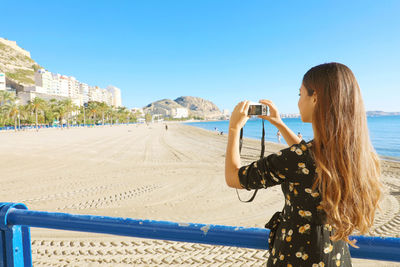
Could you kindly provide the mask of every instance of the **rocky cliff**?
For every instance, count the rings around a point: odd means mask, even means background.
[[[6,39],[0,37],[0,72],[5,73],[7,78],[19,84],[24,85],[34,85],[34,72],[40,67],[35,61],[30,58],[30,53],[27,51],[19,47],[14,41],[10,41]]]

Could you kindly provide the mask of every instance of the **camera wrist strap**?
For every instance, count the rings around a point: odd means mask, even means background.
[[[261,148],[261,153],[260,158],[261,160],[264,156],[265,148],[265,132],[264,119],[262,119],[262,129]],[[242,200],[239,195],[237,188],[236,191],[239,201],[247,203],[253,201],[258,191],[258,189],[255,190],[254,193],[250,199],[246,201]],[[239,147],[239,154],[241,154],[242,147],[243,141],[243,129],[242,127],[240,132]]]

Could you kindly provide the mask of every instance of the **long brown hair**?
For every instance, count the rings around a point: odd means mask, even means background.
[[[365,234],[373,224],[375,212],[381,195],[381,184],[379,180],[380,172],[380,164],[379,159],[370,141],[365,110],[359,86],[353,73],[347,66],[339,63],[327,63],[312,68],[303,76],[303,84],[310,96],[316,93],[317,100],[315,106],[312,119],[314,135],[313,153],[317,168],[317,175],[314,188],[318,186],[322,197],[321,205],[326,214],[327,222],[333,226],[334,232],[331,238],[333,241],[343,240],[354,246],[354,242],[350,241],[348,237],[354,230],[358,230],[361,234]]]

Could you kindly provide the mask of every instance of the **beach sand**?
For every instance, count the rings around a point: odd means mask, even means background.
[[[23,202],[32,210],[87,214],[193,223],[215,224],[262,228],[272,215],[284,206],[283,196],[279,186],[260,191],[253,203],[241,203],[237,198],[235,190],[226,186],[224,176],[224,160],[227,138],[216,133],[177,123],[170,123],[167,132],[163,124],[119,126],[108,126],[95,128],[45,129],[39,131],[7,132],[0,133],[0,151],[1,177],[0,199],[5,202]],[[260,266],[267,261],[268,251],[134,238],[106,235],[31,228],[33,266],[134,266],[186,265],[201,266]],[[383,171],[382,180],[385,186],[385,194],[371,234],[383,236],[400,236],[400,162],[382,161]],[[260,141],[244,139],[242,164],[257,160],[259,153]],[[400,263],[354,259],[353,266],[400,266]],[[284,145],[267,143],[266,154],[280,150]],[[243,198],[249,198],[250,192],[241,189],[240,193]]]

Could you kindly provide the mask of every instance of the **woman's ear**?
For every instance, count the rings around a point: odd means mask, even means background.
[[[312,96],[312,102],[314,106],[317,102],[317,95],[315,91]]]

